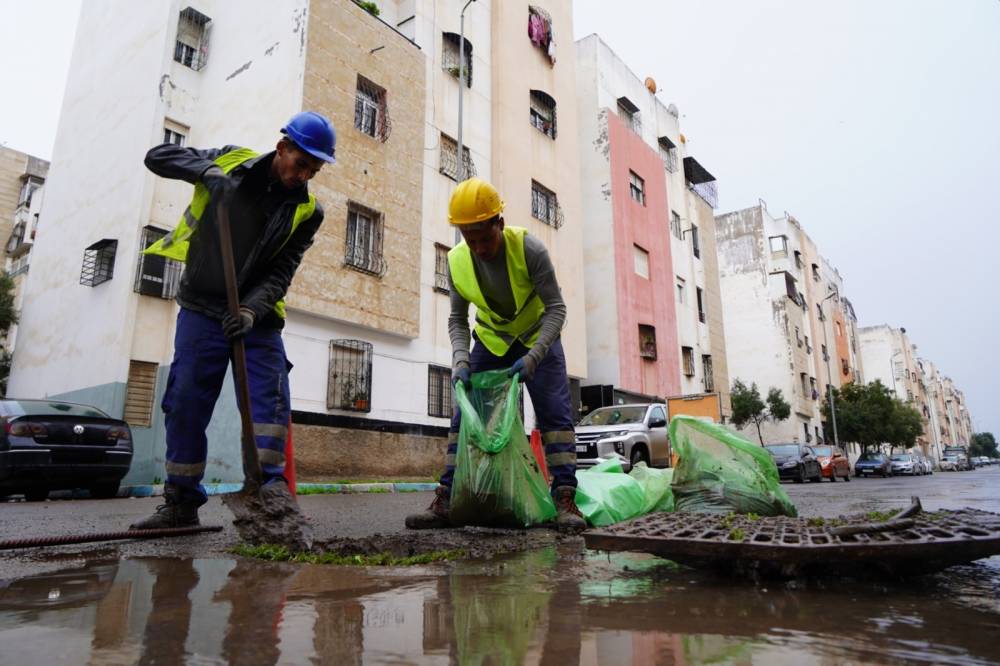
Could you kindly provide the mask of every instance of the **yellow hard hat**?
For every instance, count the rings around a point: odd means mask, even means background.
[[[458,184],[452,194],[449,205],[448,218],[450,223],[457,226],[470,225],[486,221],[500,214],[504,208],[504,203],[496,189],[490,183],[478,178],[470,178]]]

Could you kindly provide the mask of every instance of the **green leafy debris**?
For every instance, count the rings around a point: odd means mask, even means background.
[[[436,562],[457,560],[466,557],[466,551],[461,549],[436,551],[405,557],[398,557],[388,553],[381,553],[370,555],[344,555],[336,553],[323,553],[291,552],[286,546],[269,544],[255,546],[239,544],[230,551],[235,554],[265,561],[344,566],[410,566],[427,564]]]

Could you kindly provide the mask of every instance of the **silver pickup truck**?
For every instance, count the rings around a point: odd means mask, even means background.
[[[626,472],[635,464],[641,461],[652,467],[670,467],[671,454],[667,431],[667,409],[664,403],[647,403],[609,406],[596,409],[583,418],[576,427],[576,454],[578,467],[587,467],[595,465],[609,458],[620,458]]]

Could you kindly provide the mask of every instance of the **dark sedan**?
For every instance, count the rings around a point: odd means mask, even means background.
[[[0,496],[22,494],[30,501],[43,501],[51,490],[87,488],[93,497],[107,498],[116,496],[122,479],[129,470],[133,456],[131,431],[127,423],[90,406],[51,400],[25,400],[3,399],[0,403]]]
[[[855,464],[855,476],[861,477],[865,477],[869,475],[878,475],[884,478],[890,476],[892,472],[890,459],[885,455],[881,453],[873,453],[869,452],[862,455]]]
[[[796,443],[772,444],[765,447],[774,460],[778,470],[780,479],[791,479],[797,483],[801,483],[808,479],[812,481],[820,481],[823,475],[821,466],[813,452],[807,445]]]

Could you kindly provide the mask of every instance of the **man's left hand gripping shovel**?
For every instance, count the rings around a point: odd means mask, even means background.
[[[254,432],[244,339],[237,338],[232,341],[233,370],[238,396],[238,403],[241,419],[241,442],[244,484],[240,491],[223,495],[223,501],[234,514],[234,522],[242,538],[251,543],[285,545],[294,551],[305,551],[312,547],[312,528],[305,520],[285,483],[277,482],[264,485]],[[229,200],[218,202],[216,217],[229,314],[239,318],[239,298],[229,219]]]

